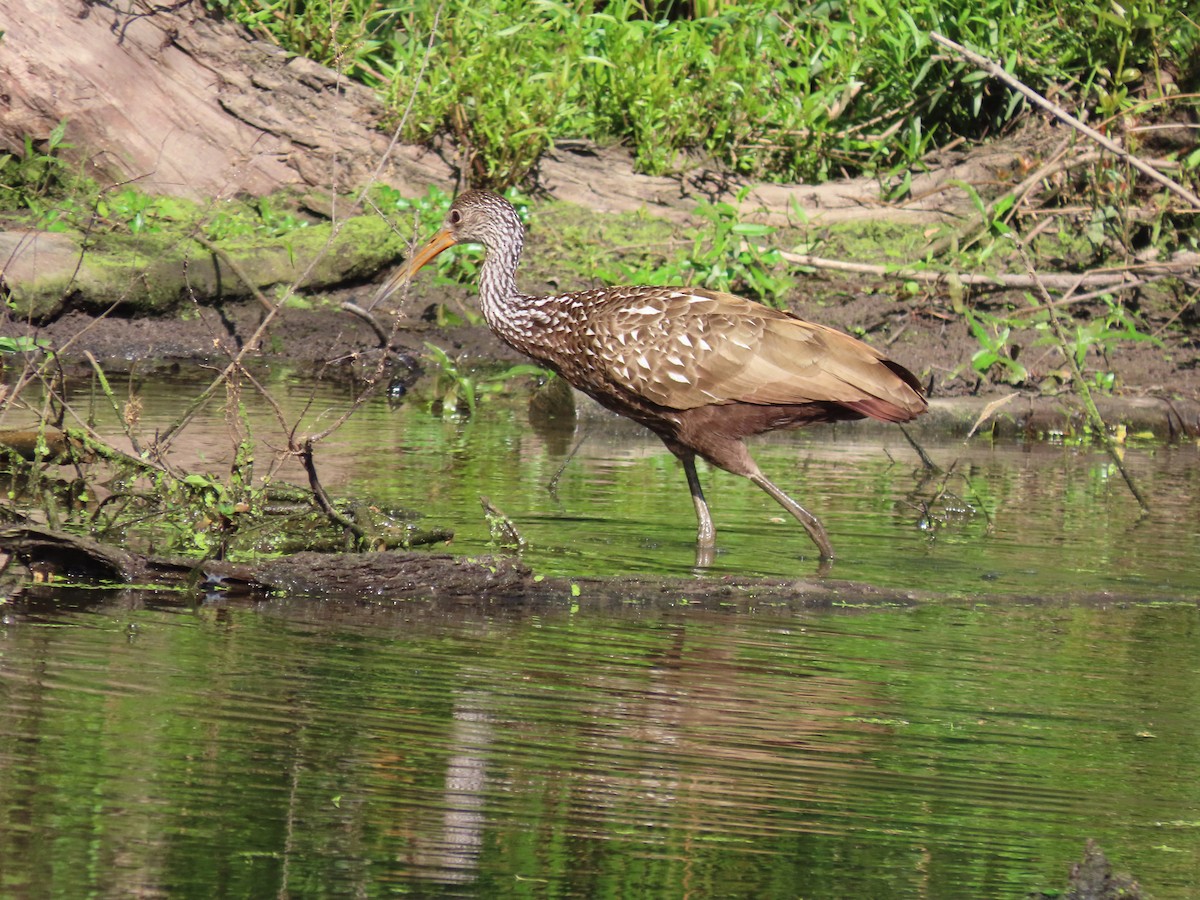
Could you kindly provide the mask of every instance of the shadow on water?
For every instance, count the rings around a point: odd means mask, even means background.
[[[928,451],[953,477],[927,480],[898,433],[844,429],[779,436],[755,445],[760,465],[822,515],[840,554],[834,576],[953,598],[912,608],[806,609],[775,605],[700,608],[676,598],[593,606],[583,597],[544,604],[427,603],[400,596],[361,602],[187,600],[183,595],[28,588],[0,608],[0,894],[9,895],[591,897],[1016,897],[1060,886],[1088,836],[1162,900],[1200,892],[1200,786],[1200,729],[1195,498],[1200,492],[1196,445],[1129,447],[1127,461],[1151,497],[1155,512],[1142,519],[1106,457],[1090,448],[933,440]],[[571,439],[530,430],[521,404],[492,404],[465,424],[374,403],[321,448],[318,463],[329,489],[415,509],[456,530],[454,553],[491,552],[478,496],[485,493],[515,521],[529,543],[524,560],[546,575],[693,574],[693,516],[680,469],[654,438],[602,424],[563,470]],[[721,549],[708,575],[811,576],[814,561],[802,531],[752,485],[720,472],[704,473]],[[193,467],[226,472],[220,410],[194,427]],[[172,395],[147,388],[143,416],[169,415]],[[1056,603],[1067,594],[1108,592],[1141,602]],[[319,422],[347,401],[332,389],[305,414]],[[271,415],[251,409],[255,435],[270,435]]]

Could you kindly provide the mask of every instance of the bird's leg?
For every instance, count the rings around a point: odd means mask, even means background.
[[[747,477],[774,499],[802,524],[820,551],[820,558],[825,561],[833,558],[833,549],[825,529],[818,518],[803,507],[759,471],[753,471]]]
[[[684,468],[690,492],[693,500],[698,522],[697,545],[701,548],[712,548],[715,544],[715,530],[709,510],[700,483],[695,464],[695,454],[687,451],[675,451]]]

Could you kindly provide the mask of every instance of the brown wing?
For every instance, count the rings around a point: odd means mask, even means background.
[[[771,405],[837,402],[860,408],[865,414],[878,415],[891,405],[898,408],[879,417],[909,419],[926,408],[912,376],[869,346],[841,332],[730,295],[701,289],[668,288],[655,290],[642,288],[615,296],[597,307],[588,324],[600,351],[597,355],[610,381],[667,408],[682,409],[736,402]]]

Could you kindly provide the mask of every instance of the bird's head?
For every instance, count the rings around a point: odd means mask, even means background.
[[[519,253],[523,228],[515,209],[506,199],[490,191],[472,190],[460,195],[451,205],[445,217],[442,228],[384,283],[374,296],[368,308],[373,308],[405,284],[423,267],[451,246],[461,243],[481,243],[490,253],[503,246],[515,245]]]

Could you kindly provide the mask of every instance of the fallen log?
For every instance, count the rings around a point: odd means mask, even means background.
[[[210,600],[221,594],[231,599],[272,597],[294,602],[309,600],[345,600],[392,605],[412,601],[499,604],[536,604],[628,607],[629,603],[745,612],[837,608],[849,610],[908,606],[951,599],[923,591],[889,588],[813,576],[793,578],[715,577],[540,577],[519,559],[498,556],[464,557],[441,553],[387,551],[356,554],[307,552],[249,563],[147,556],[81,537],[38,527],[12,526],[0,530],[0,552],[22,563],[38,589],[81,582],[116,587],[171,588]],[[1105,593],[1057,594],[1052,598],[1005,595],[972,597],[972,602],[1034,605],[1121,604],[1155,601],[1142,595]],[[796,566],[811,572],[802,560]]]
[[[0,530],[0,550],[24,565],[37,585],[86,582],[98,585],[164,587],[214,594],[368,600],[392,602],[407,600],[625,603],[631,600],[699,605],[726,608],[731,602],[807,608],[839,604],[910,605],[920,599],[910,592],[824,579],[690,578],[574,578],[538,576],[519,559],[495,556],[468,558],[449,554],[394,551],[349,554],[304,552],[281,558],[245,563],[150,556],[118,548],[83,537],[39,527],[14,526]]]

